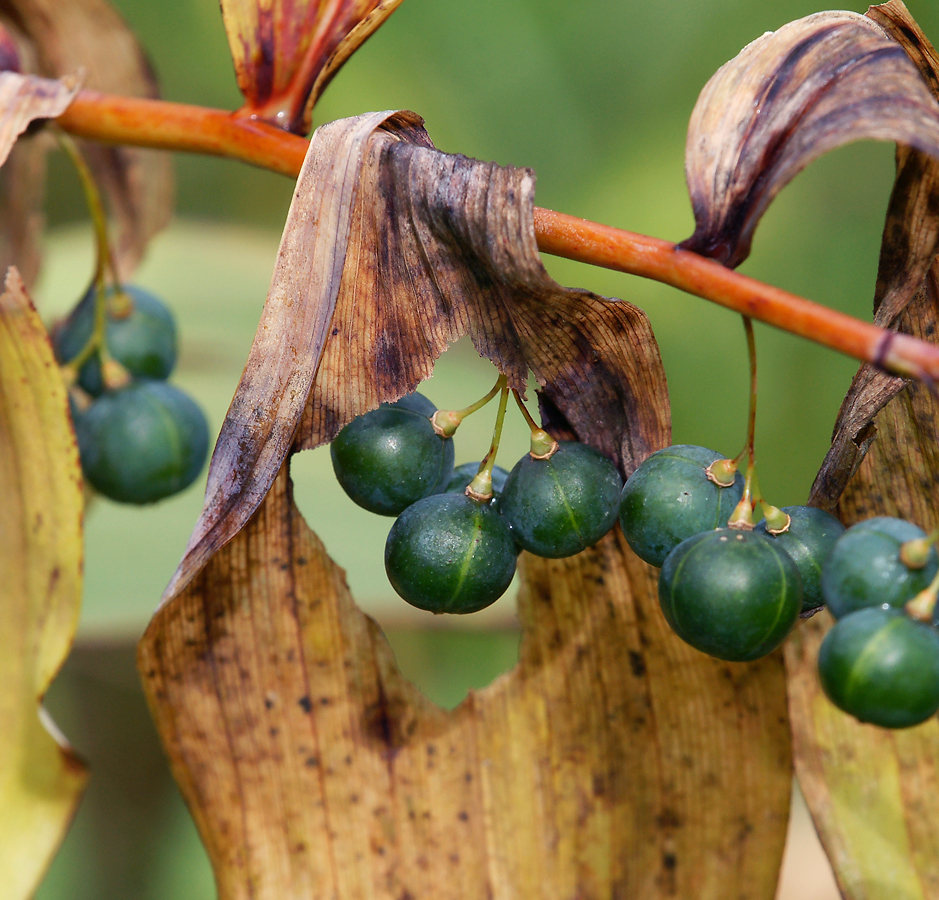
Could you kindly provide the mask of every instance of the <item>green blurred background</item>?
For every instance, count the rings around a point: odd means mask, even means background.
[[[334,80],[317,109],[316,123],[376,109],[409,108],[421,113],[439,149],[536,170],[539,205],[676,241],[694,230],[683,175],[685,127],[698,93],[710,75],[754,37],[819,8],[804,0],[661,0],[654,4],[592,0],[577,4],[557,0],[407,0]],[[87,517],[86,593],[78,644],[47,700],[53,716],[93,767],[93,779],[76,821],[38,896],[43,900],[109,898],[213,898],[212,878],[193,827],[169,777],[133,672],[133,648],[176,564],[200,508],[204,479],[179,498],[140,510],[96,500]],[[177,381],[200,400],[217,432],[241,371],[266,292],[292,185],[286,179],[225,160],[178,156],[178,219],[154,244],[137,280],[167,298],[179,317],[183,351]],[[869,316],[883,216],[892,180],[892,146],[859,143],[816,162],[781,194],[764,219],[743,272],[863,318]],[[477,617],[442,625],[398,602],[385,579],[380,558],[389,520],[367,515],[347,501],[333,482],[326,450],[301,455],[293,465],[299,505],[334,557],[348,570],[354,595],[384,625],[404,671],[437,702],[449,707],[514,664],[517,643],[511,595]],[[648,311],[668,372],[676,442],[699,443],[733,455],[744,440],[747,391],[746,352],[738,316],[651,282],[547,257],[548,270],[562,283],[630,300]],[[762,487],[778,506],[803,502],[827,447],[834,418],[856,365],[852,361],[757,325],[761,385],[757,440]],[[115,0],[149,51],[168,99],[232,108],[240,104],[216,0]],[[62,157],[53,158],[49,183],[47,264],[36,295],[49,320],[65,312],[81,293],[91,272],[92,240],[76,178]],[[491,367],[460,343],[445,354],[426,392],[438,405],[465,406],[491,386]],[[491,422],[484,416],[463,426],[457,462],[478,458],[486,449]],[[939,6],[908,0],[910,9],[931,37],[939,38]],[[515,424],[503,443],[508,464],[525,450],[525,430]]]

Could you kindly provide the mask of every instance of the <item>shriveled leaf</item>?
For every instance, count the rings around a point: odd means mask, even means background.
[[[786,646],[795,765],[799,781],[844,895],[849,900],[887,896],[926,900],[939,895],[939,812],[932,801],[939,779],[939,723],[935,718],[915,728],[893,732],[861,724],[836,709],[822,693],[816,670],[817,651],[831,621],[827,615],[806,622]],[[881,409],[869,430],[869,448],[843,493],[826,498],[847,524],[875,515],[901,516],[930,529],[935,523],[939,500],[939,430],[934,399],[924,387],[910,384]],[[902,330],[933,341],[939,317],[933,272],[922,290],[898,320]],[[877,398],[878,387],[869,383],[871,398]]]
[[[181,587],[204,560],[242,527],[267,491],[293,442],[307,448],[326,442],[357,415],[409,392],[431,373],[435,361],[448,344],[464,334],[522,391],[530,368],[547,400],[580,439],[595,445],[629,474],[647,454],[669,442],[666,389],[660,358],[646,317],[631,304],[560,287],[547,276],[539,258],[533,232],[534,178],[528,170],[507,169],[435,151],[414,114],[378,113],[328,124],[316,131],[298,182],[261,323],[209,469],[205,508],[167,595]]]
[[[85,71],[85,87],[106,92],[150,98],[158,96],[155,75],[137,40],[117,12],[104,0],[0,0],[0,11],[11,18],[35,46],[41,71],[44,75],[58,76],[81,69]],[[82,149],[107,199],[117,227],[115,258],[122,277],[127,278],[138,264],[150,239],[168,223],[173,207],[173,179],[170,158],[164,152],[132,147],[111,147],[83,141]]]
[[[811,161],[842,144],[864,138],[894,141],[939,157],[939,107],[904,48],[871,20],[854,12],[821,12],[790,23],[755,40],[716,73],[702,90],[689,124],[686,154],[686,174],[696,222],[696,232],[681,245],[733,267],[748,256],[756,223],[780,189]]]
[[[935,263],[939,240],[939,161],[914,148],[900,145],[897,152],[897,173],[883,235],[874,300],[874,322],[882,327],[908,331],[931,314],[939,297],[939,271]],[[849,479],[856,470],[876,432],[872,423],[875,416],[905,385],[905,381],[866,364],[860,368],[847,394],[835,426],[832,446],[813,485],[810,502],[830,510],[836,503]],[[892,0],[886,4],[870,8],[867,15],[880,24],[908,53],[933,94],[939,99],[939,56],[900,0]],[[905,320],[897,320],[915,295],[916,307]]]
[[[53,118],[61,114],[73,99],[79,88],[79,80],[73,75],[54,80],[10,72],[0,72],[0,166],[5,162],[15,142],[31,122],[38,119]]]
[[[402,679],[376,626],[354,606],[343,579],[293,505],[285,459],[292,446],[321,444],[356,414],[412,390],[448,342],[465,333],[519,387],[532,369],[553,422],[601,448],[626,471],[669,440],[667,397],[657,349],[643,314],[629,304],[559,287],[545,275],[533,236],[533,175],[435,152],[414,114],[384,112],[319,128],[301,173],[260,328],[211,465],[206,506],[189,551],[140,645],[139,662],[158,727],[212,859],[222,898],[468,898],[774,896],[788,815],[790,750],[780,653],[750,666],[721,663],[689,648],[670,632],[658,608],[654,570],[636,559],[617,532],[575,558],[553,561],[523,557],[519,609],[523,632],[520,667],[448,714],[430,704]]]
[[[307,134],[311,127],[313,106],[338,69],[399,5],[401,0],[258,0],[220,0],[239,87],[247,101],[240,114],[258,118],[295,133]]]
[[[82,482],[75,439],[71,428],[64,385],[54,360],[49,339],[16,271],[10,269],[0,301],[0,508],[0,572],[4,573],[0,611],[0,804],[0,879],[4,897],[14,900],[31,896],[59,844],[87,779],[85,769],[42,712],[41,700],[71,646],[77,625],[80,600],[82,553]]]
[[[254,517],[153,620],[139,647],[139,664],[148,698],[174,769],[212,860],[221,899],[319,900],[427,898],[474,900],[484,897],[691,898],[773,898],[786,828],[791,773],[781,661],[778,654],[752,665],[722,664],[689,648],[669,632],[655,601],[655,572],[632,556],[617,533],[575,558],[554,561],[525,558],[519,611],[524,631],[519,667],[449,713],[434,707],[400,676],[380,630],[352,602],[341,570],[335,567],[292,503],[286,466]]]
[[[786,653],[795,760],[799,781],[842,891],[849,900],[887,896],[926,900],[939,894],[939,815],[930,801],[939,778],[939,725],[935,719],[912,729],[894,732],[863,725],[836,710],[823,695],[817,678],[817,654],[831,618],[821,615],[810,621],[788,642]],[[848,525],[872,515],[891,515],[909,519],[929,529],[935,525],[939,498],[935,475],[939,468],[935,401],[926,389],[863,365],[852,383],[836,424],[832,447],[813,486],[810,502],[835,511]],[[900,146],[897,157],[898,173],[885,226],[875,297],[875,323],[934,342],[939,319],[939,268],[935,262],[937,223],[937,165],[917,149]],[[901,2],[894,1],[868,11],[908,52],[934,93],[939,87],[937,55]]]
[[[79,79],[73,75],[54,80],[4,70],[0,75],[0,163],[3,167],[0,171],[0,271],[5,272],[9,265],[17,264],[27,285],[34,280],[39,268],[39,235],[42,225],[42,205],[46,147],[41,139],[31,138],[16,142],[30,123],[38,119],[54,118],[64,111],[78,91]]]

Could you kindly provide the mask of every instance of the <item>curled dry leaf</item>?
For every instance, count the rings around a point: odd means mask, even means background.
[[[0,300],[0,509],[0,571],[4,576],[0,609],[0,793],[4,812],[0,819],[0,881],[5,899],[16,900],[31,897],[61,840],[86,781],[86,770],[41,710],[41,700],[69,650],[77,627],[81,586],[82,540],[82,482],[76,444],[69,417],[65,388],[55,362],[50,341],[15,269],[10,270]]]
[[[652,451],[669,443],[666,385],[657,348],[645,315],[631,304],[560,287],[548,277],[540,261],[533,231],[534,179],[528,170],[509,169],[436,152],[414,113],[377,113],[324,125],[314,134],[288,218],[261,324],[210,465],[205,508],[167,595],[180,588],[216,549],[240,529],[260,503],[295,440],[304,449],[327,442],[353,417],[407,393],[431,374],[435,361],[451,341],[469,333],[478,351],[508,375],[510,385],[524,391],[529,369],[575,435],[606,453],[627,475]]]
[[[39,136],[16,142],[31,122],[58,116],[65,110],[79,89],[79,79],[73,75],[55,80],[3,70],[0,74],[0,163],[3,167],[0,171],[0,263],[4,272],[12,263],[19,263],[26,283],[31,283],[37,274],[39,261],[38,240],[42,225],[42,189],[45,172],[45,149]]]
[[[778,875],[788,815],[790,749],[780,653],[745,667],[722,663],[696,652],[673,635],[658,609],[654,571],[636,558],[616,531],[582,554],[561,561],[523,557],[519,610],[523,634],[519,667],[451,712],[438,710],[403,680],[378,629],[352,602],[345,580],[293,505],[286,459],[292,447],[325,442],[354,415],[413,389],[449,341],[464,333],[520,387],[531,368],[557,421],[614,458],[625,472],[669,440],[667,399],[659,355],[642,312],[625,303],[559,287],[544,274],[533,236],[533,175],[435,152],[415,115],[381,113],[323,126],[315,135],[297,186],[262,323],[211,465],[206,507],[189,551],[139,647],[139,668],[174,770],[211,856],[221,898],[433,898],[680,897],[772,896]]]
[[[311,127],[313,106],[339,68],[400,4],[401,0],[258,0],[220,0],[239,87],[247,100],[239,115],[257,118],[297,134],[307,134]]]
[[[801,627],[786,646],[794,757],[799,781],[844,896],[850,900],[889,895],[925,900],[939,894],[936,860],[939,856],[939,817],[929,800],[939,779],[939,725],[936,718],[916,728],[894,732],[863,725],[837,710],[825,697],[817,680],[817,652],[831,621],[827,615],[816,617]],[[936,476],[939,466],[936,405],[928,390],[864,365],[855,377],[839,415],[831,448],[812,489],[810,502],[836,512],[848,525],[872,515],[896,515],[932,528],[939,504]],[[939,164],[920,150],[900,145],[897,154],[897,175],[884,230],[875,295],[875,323],[934,342],[939,319],[939,268],[936,263],[939,198]],[[939,96],[939,58],[902,3],[894,1],[867,11],[907,51],[935,95]]]
[[[8,17],[34,46],[41,75],[59,76],[82,69],[85,74],[84,87],[105,92],[152,98],[158,95],[155,75],[137,40],[117,12],[104,0],[0,0],[0,13]],[[168,223],[174,204],[171,160],[164,152],[132,147],[112,147],[82,141],[82,150],[108,200],[110,211],[117,225],[115,260],[122,278],[128,278],[140,261],[150,239]]]
[[[842,144],[864,138],[896,141],[927,154],[939,155],[939,107],[904,48],[869,18],[852,12],[821,12],[790,23],[755,40],[710,79],[698,99],[689,124],[686,154],[686,173],[697,229],[682,246],[734,267],[747,257],[758,221],[778,191],[811,161]]]

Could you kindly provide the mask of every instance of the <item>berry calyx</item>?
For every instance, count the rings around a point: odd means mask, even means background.
[[[678,545],[665,559],[659,581],[659,600],[666,620],[679,637],[702,652],[729,661],[750,661],[764,656],[781,644],[797,620],[802,604],[801,578],[795,564],[784,551],[763,535],[753,532],[720,529],[692,536]]]
[[[715,451],[695,445],[674,445],[652,454],[636,469],[626,482],[622,494],[619,513],[620,523],[627,541],[634,552],[643,560],[655,566],[662,566],[667,555],[684,540],[696,534],[725,526],[743,494],[744,478],[738,471],[731,486],[722,488],[707,478],[706,468],[723,457]]]
[[[499,503],[499,510],[511,528],[513,536],[520,547],[541,557],[560,558],[575,554],[594,544],[608,532],[616,522],[622,479],[613,463],[592,447],[576,442],[562,442],[548,459],[535,459],[528,453],[520,459],[508,476]]]
[[[838,708],[864,722],[890,728],[903,728],[919,724],[934,715],[939,708],[939,634],[933,626],[914,621],[898,608],[876,606],[853,611],[838,621],[825,637],[819,652],[818,667],[821,684],[827,696]]]
[[[474,500],[462,493],[443,493],[427,497],[409,506],[394,523],[388,535],[385,551],[385,565],[388,578],[396,592],[411,605],[431,612],[464,614],[478,611],[496,601],[510,585],[516,566],[516,548],[507,524],[488,503]]]

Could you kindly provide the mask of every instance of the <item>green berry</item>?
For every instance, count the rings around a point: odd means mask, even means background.
[[[767,536],[789,554],[799,570],[803,588],[803,603],[802,612],[807,612],[824,605],[821,584],[821,576],[823,565],[836,541],[845,531],[844,526],[832,515],[817,508],[806,506],[790,506],[781,510],[790,516],[790,528],[777,536],[767,532],[765,520],[758,522],[755,531]]]
[[[823,567],[821,583],[825,602],[836,619],[858,609],[886,604],[900,608],[916,594],[927,587],[939,568],[939,559],[934,548],[930,550],[926,564],[921,568],[908,568],[899,557],[903,543],[925,537],[925,532],[914,524],[893,517],[875,517],[852,526],[835,543]]]
[[[659,578],[659,601],[666,619],[677,635],[697,649],[712,656],[731,661],[749,661],[764,656],[781,644],[795,623],[802,607],[801,579],[795,563],[767,537],[751,532],[721,529],[701,533],[683,541],[666,558]]]
[[[590,446],[575,442],[560,442],[557,450],[549,459],[537,460],[527,454],[518,462],[508,476],[499,500],[498,510],[508,523],[519,546],[536,555],[549,558],[560,558],[575,554],[594,544],[612,528],[616,521],[622,478],[612,462]]]
[[[108,310],[105,328],[105,342],[110,356],[126,368],[133,377],[166,380],[174,369],[177,357],[177,338],[175,320],[169,308],[156,296],[138,287],[126,286],[121,289],[133,306],[127,315],[118,317]],[[83,349],[92,335],[95,318],[95,291],[93,287],[79,303],[55,335],[55,351],[60,362],[67,363]],[[100,355],[96,352],[81,368],[78,374],[78,384],[92,396],[99,396],[105,389],[102,377]],[[114,297],[114,289],[108,289],[107,298]]]
[[[837,622],[825,637],[819,652],[818,665],[821,684],[827,696],[839,708],[862,721],[889,728],[902,728],[919,724],[934,715],[939,707],[939,634],[932,626],[914,621],[901,610],[890,607],[874,606],[850,612]]]
[[[204,465],[208,449],[208,427],[203,413],[189,396],[174,386],[161,381],[140,381],[116,391],[103,393],[85,412],[76,415],[75,424],[83,471],[90,484],[100,493],[118,502],[137,504],[151,503],[180,492],[195,480]]]
[[[742,496],[744,480],[739,471],[730,487],[720,487],[708,479],[705,471],[710,464],[723,457],[715,451],[692,445],[674,445],[652,454],[634,471],[624,486],[620,503],[619,518],[626,539],[633,551],[646,562],[661,567],[666,557],[679,543],[696,534],[725,526]]]
[[[385,565],[389,579],[396,592],[411,605],[436,613],[471,613],[490,605],[503,594],[511,582],[516,566],[516,548],[507,524],[488,503],[477,501],[459,493],[442,493],[427,497],[409,506],[393,524],[386,542]]]
[[[444,489],[453,469],[453,441],[436,435],[430,420],[434,408],[430,401],[418,394],[412,394],[392,404],[385,404],[355,419],[342,429],[331,444],[331,457],[337,480],[353,501],[367,510],[382,515],[396,516],[417,500]]]

